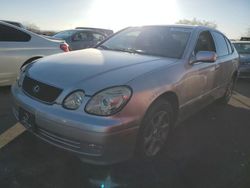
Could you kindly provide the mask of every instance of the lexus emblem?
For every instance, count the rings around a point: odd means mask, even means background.
[[[37,94],[38,92],[39,94],[40,89],[39,85],[37,85],[33,87],[33,93]]]

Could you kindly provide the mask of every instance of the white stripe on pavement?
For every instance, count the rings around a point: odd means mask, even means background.
[[[16,123],[15,125],[10,128],[0,135],[0,149],[2,148],[17,137],[18,136],[24,132],[27,129],[23,127],[20,123]]]
[[[239,93],[235,91],[232,93],[234,94],[233,97],[235,99],[247,107],[250,108],[250,98],[246,97],[247,96],[242,95]]]

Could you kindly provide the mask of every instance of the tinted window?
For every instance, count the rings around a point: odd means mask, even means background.
[[[118,33],[102,44],[104,50],[105,49],[110,50],[123,51],[148,55],[161,56],[175,58],[181,58],[182,55],[186,47],[191,31],[190,29],[183,28],[179,28],[163,26],[147,26],[143,27],[134,27],[126,29]]]
[[[53,36],[53,37],[62,39],[66,39],[70,37],[75,33],[77,32],[74,30],[66,30],[68,31],[63,31],[58,33]]]
[[[228,48],[229,54],[233,53],[233,48],[231,42],[226,38],[225,38]]]
[[[30,40],[31,38],[31,36],[21,31],[11,27],[0,24],[0,41],[15,42],[26,42]]]
[[[89,40],[89,34],[86,32],[80,32],[76,33],[73,37],[73,41],[85,41]]]
[[[92,33],[93,39],[93,40],[97,41],[101,41],[105,39],[106,38],[102,35],[97,33]]]
[[[228,55],[229,53],[227,44],[223,35],[219,33],[215,32],[212,32],[213,36],[215,40],[216,48],[217,55],[220,57],[221,56]]]
[[[215,52],[216,51],[215,49],[215,45],[212,37],[209,31],[203,31],[199,36],[194,52],[195,52],[195,54],[200,51],[211,51]]]

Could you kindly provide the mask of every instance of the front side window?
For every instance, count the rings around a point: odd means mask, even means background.
[[[212,32],[212,34],[214,38],[216,46],[216,50],[218,57],[224,56],[229,54],[229,53],[228,49],[227,44],[223,35],[219,33],[215,32]]]
[[[101,48],[108,50],[123,51],[127,52],[138,53],[147,55],[160,56],[174,58],[181,58],[186,47],[189,37],[190,37],[191,29],[181,28],[177,27],[161,26],[146,26],[144,27],[134,27],[126,29],[115,35],[100,45],[100,49]]]
[[[198,38],[195,48],[194,53],[196,54],[200,51],[211,51],[215,52],[216,51],[215,49],[215,45],[212,37],[209,31],[205,31],[201,32]]]
[[[15,28],[10,27],[2,24],[0,24],[0,41],[5,42],[28,42],[31,38],[32,37],[28,34],[22,31]]]
[[[226,37],[225,39],[228,47],[229,53],[229,54],[233,53],[233,48],[231,43]]]

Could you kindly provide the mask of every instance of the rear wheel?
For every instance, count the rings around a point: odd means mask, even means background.
[[[148,160],[150,160],[157,156],[162,150],[168,138],[173,126],[174,120],[174,112],[173,107],[170,102],[166,101],[168,100],[159,99],[151,106],[144,118],[142,124],[139,134],[138,139],[137,152],[139,157]]]
[[[219,99],[219,102],[222,104],[227,104],[232,96],[235,83],[235,79],[233,77],[229,83],[228,83],[226,91],[223,97]]]

